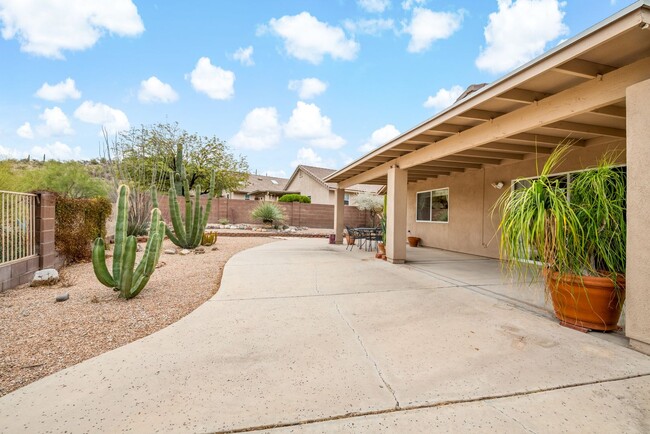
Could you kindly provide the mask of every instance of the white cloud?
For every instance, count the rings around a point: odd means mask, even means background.
[[[323,159],[312,149],[303,147],[298,150],[297,154],[296,159],[291,162],[291,166],[295,167],[299,165],[320,166],[323,164]]]
[[[102,103],[95,103],[91,101],[85,101],[74,111],[74,116],[78,119],[84,122],[93,124],[100,125],[110,134],[129,129],[130,125],[126,115],[123,111],[111,107]]]
[[[498,12],[494,12],[489,15],[489,21],[484,30],[486,46],[481,48],[481,52],[475,62],[479,69],[493,73],[502,73],[513,69],[527,62],[542,53],[548,43],[563,35],[568,34],[568,27],[563,23],[565,2],[554,0],[498,0]]]
[[[255,65],[252,57],[254,49],[251,45],[246,48],[240,47],[233,54],[233,58],[239,61],[242,65],[249,66]]]
[[[178,99],[178,95],[170,85],[159,80],[155,75],[145,80],[141,81],[140,88],[138,92],[138,98],[140,102],[147,103],[161,102],[162,103],[170,103],[175,101]]]
[[[414,8],[411,20],[403,31],[411,35],[407,50],[415,53],[424,51],[428,49],[434,41],[441,39],[447,39],[460,28],[464,15],[463,11],[453,12],[435,12],[428,9],[420,8]]]
[[[390,5],[390,0],[357,0],[358,5],[362,8],[368,12],[377,13],[381,13],[385,11]]]
[[[70,148],[67,144],[57,141],[55,143],[32,147],[30,154],[40,159],[44,154],[46,159],[63,160],[79,159],[81,155],[81,147]]]
[[[213,99],[220,100],[226,100],[232,98],[234,94],[234,89],[235,75],[232,71],[228,71],[213,65],[208,57],[201,57],[190,75],[190,80],[194,89],[199,92],[204,93]]]
[[[63,0],[55,1],[1,0],[0,19],[3,23],[2,36],[5,40],[16,38],[20,44],[22,51],[36,55],[53,58],[63,58],[63,50],[84,50],[91,47],[107,32],[113,35],[124,36],[137,36],[145,30],[136,6],[130,0],[94,1],[79,1]]]
[[[76,88],[74,79],[68,78],[66,80],[53,85],[46,82],[38,90],[35,95],[40,98],[46,100],[60,102],[64,101],[69,98],[72,99],[79,99],[81,96],[81,92]]]
[[[373,132],[367,142],[362,145],[359,150],[365,153],[367,153],[386,143],[400,134],[399,130],[395,126],[391,124],[387,124]]]
[[[273,107],[261,107],[254,109],[247,114],[241,125],[240,129],[230,141],[235,147],[256,150],[260,150],[272,148],[280,142],[281,136],[281,127],[278,118],[277,108]]]
[[[317,19],[307,12],[292,16],[284,16],[278,19],[270,19],[268,27],[262,27],[258,33],[263,33],[268,30],[283,39],[286,52],[291,56],[315,64],[321,63],[325,55],[330,55],[333,59],[350,60],[355,59],[359,50],[359,44],[353,40],[347,38],[343,30],[339,27],[334,27]]]
[[[327,90],[328,84],[316,78],[306,78],[301,80],[292,80],[289,82],[288,89],[293,91],[297,91],[299,98],[304,100],[313,98],[321,94]]]
[[[21,137],[26,139],[30,139],[34,138],[33,130],[32,130],[30,122],[26,122],[16,130],[17,135]]]
[[[418,5],[422,5],[427,1],[425,0],[404,0],[401,4],[402,8],[405,10],[409,10],[413,7]]]
[[[63,134],[68,135],[74,134],[74,130],[72,129],[68,118],[60,108],[56,106],[52,108],[46,108],[38,117],[45,122],[38,126],[37,130],[42,136],[63,135]]]
[[[14,148],[8,148],[1,145],[0,146],[0,159],[19,159],[24,157],[26,153],[22,152],[21,152]]]
[[[345,145],[346,141],[341,137],[333,133],[331,129],[331,118],[321,115],[320,108],[314,104],[308,104],[299,100],[296,107],[293,111],[288,123],[284,127],[285,134],[288,138],[300,140],[305,142],[311,146],[329,149],[338,149]]]
[[[454,85],[449,89],[445,89],[443,88],[439,89],[435,96],[429,96],[425,102],[424,102],[423,106],[427,108],[433,108],[437,110],[441,110],[452,105],[463,92],[464,88],[458,85]]]
[[[344,21],[344,26],[350,33],[377,36],[386,31],[395,29],[395,25],[393,19],[361,19],[356,21],[348,20]]]

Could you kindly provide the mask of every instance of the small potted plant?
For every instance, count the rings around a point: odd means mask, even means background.
[[[539,268],[540,262],[547,294],[552,300],[556,317],[565,325],[585,329],[605,331],[616,330],[625,296],[626,230],[626,176],[624,171],[615,166],[617,154],[607,153],[595,168],[575,174],[568,187],[551,172],[563,161],[571,143],[560,145],[549,158],[537,179],[519,183],[518,187],[506,192],[499,200],[496,207],[502,209],[500,254],[508,270],[517,272],[522,278],[530,277],[531,266]]]
[[[409,235],[407,238],[408,243],[410,247],[418,247],[419,244],[421,240],[420,238],[415,236],[410,236],[411,232],[410,230],[408,231]]]

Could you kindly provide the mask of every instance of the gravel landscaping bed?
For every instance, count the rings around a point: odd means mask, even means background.
[[[137,297],[128,301],[118,298],[118,294],[96,281],[91,263],[75,264],[61,271],[61,283],[51,287],[33,287],[24,286],[0,292],[0,396],[8,393],[50,374],[148,335],[169,325],[191,312],[217,292],[225,263],[234,253],[276,240],[269,238],[250,238],[220,237],[215,246],[217,250],[207,247],[204,254],[173,255],[163,254],[157,269],[146,287]],[[68,292],[69,300],[55,303],[56,296]],[[167,239],[162,248],[169,249],[176,247]]]

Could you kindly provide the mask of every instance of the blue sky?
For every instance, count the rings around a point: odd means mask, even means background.
[[[69,159],[87,159],[99,156],[102,126],[112,132],[142,124],[178,121],[185,130],[224,139],[235,153],[247,156],[252,171],[288,177],[297,163],[338,168],[430,117],[451,103],[464,88],[473,83],[491,82],[538,55],[622,9],[633,1],[591,0],[313,0],[162,1],[0,0],[0,156]]]

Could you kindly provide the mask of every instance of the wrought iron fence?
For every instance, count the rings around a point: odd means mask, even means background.
[[[29,257],[37,254],[36,247],[35,217],[36,199],[36,195],[32,194],[3,191],[0,191],[0,264],[14,261]]]

